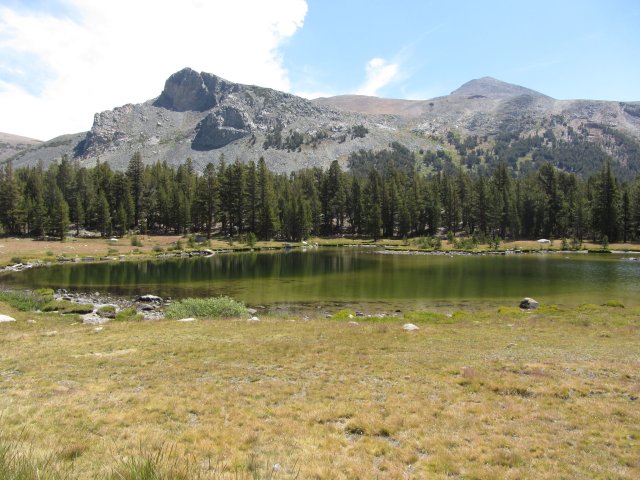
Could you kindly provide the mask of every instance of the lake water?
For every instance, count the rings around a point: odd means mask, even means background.
[[[366,248],[328,248],[279,252],[219,254],[211,257],[91,264],[62,264],[0,276],[0,285],[12,288],[35,288],[39,287],[64,288],[72,291],[99,292],[130,296],[146,293],[175,298],[228,295],[252,305],[338,305],[418,308],[448,305],[495,304],[516,305],[519,299],[528,295],[542,302],[572,305],[583,303],[602,303],[610,299],[620,299],[627,305],[636,305],[640,296],[640,261],[634,261],[625,255],[555,254],[464,256],[378,254]]]

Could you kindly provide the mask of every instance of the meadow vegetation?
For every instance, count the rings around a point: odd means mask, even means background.
[[[239,319],[214,319],[185,323],[168,320],[149,322],[110,322],[101,329],[79,323],[78,316],[18,311],[3,298],[1,311],[18,319],[0,326],[0,477],[5,478],[83,479],[278,478],[331,479],[464,478],[638,478],[640,474],[640,307],[628,305],[565,307],[544,306],[531,312],[511,307],[472,311],[406,312],[404,317],[356,321],[319,318],[262,318],[260,322],[246,322],[246,313]],[[421,328],[411,333],[401,330],[407,320]]]

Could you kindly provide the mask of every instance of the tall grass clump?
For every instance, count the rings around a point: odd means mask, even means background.
[[[26,291],[0,291],[0,302],[3,302],[20,311],[30,311],[39,310],[46,304],[52,300],[53,296],[36,292]]]
[[[9,442],[0,438],[0,478],[4,480],[61,480],[67,477],[62,475],[55,469],[51,463],[51,459],[42,460],[37,458],[29,451],[25,452],[21,442]]]
[[[189,317],[212,318],[220,318],[241,317],[247,315],[247,310],[245,305],[227,296],[216,297],[200,299],[198,298],[188,298],[172,304],[166,308],[165,315],[167,318],[176,319]]]

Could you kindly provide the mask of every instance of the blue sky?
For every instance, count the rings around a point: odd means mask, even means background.
[[[365,63],[376,56],[399,65],[397,78],[376,93],[381,96],[404,98],[427,98],[448,93],[470,79],[489,76],[531,88],[560,99],[579,98],[622,100],[640,100],[640,2],[634,1],[407,1],[351,0],[340,2],[310,0],[304,25],[282,49],[285,66],[289,71],[294,89],[338,93],[354,92],[361,85]]]
[[[0,131],[45,139],[61,134],[90,129],[94,113],[128,103],[142,102],[158,95],[168,75],[186,66],[213,73],[234,81],[271,87],[312,98],[321,96],[356,93],[396,98],[424,99],[447,94],[471,79],[487,76],[528,87],[559,99],[579,98],[640,101],[640,2],[628,0],[535,1],[299,0],[0,0]]]

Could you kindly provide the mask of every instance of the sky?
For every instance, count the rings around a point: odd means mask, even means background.
[[[636,0],[480,0],[4,0],[0,0],[0,131],[45,140],[64,134],[90,130],[95,113],[130,103],[143,102],[159,95],[168,76],[185,67],[216,74],[232,81],[274,88],[309,98],[346,94],[371,95],[390,98],[425,99],[448,94],[471,79],[488,76],[530,88],[558,99],[581,98],[640,102],[640,3]]]

